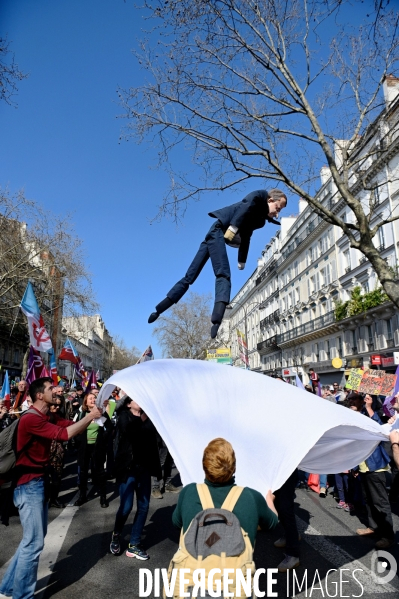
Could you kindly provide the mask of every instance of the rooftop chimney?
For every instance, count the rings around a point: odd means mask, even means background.
[[[320,170],[321,185],[323,186],[328,180],[331,176],[331,172],[329,167],[327,166],[323,166]]]
[[[383,82],[383,89],[384,99],[387,107],[398,97],[399,93],[399,79],[391,75],[387,75]]]

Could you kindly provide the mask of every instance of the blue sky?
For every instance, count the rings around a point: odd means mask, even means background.
[[[190,204],[183,222],[178,227],[169,219],[151,224],[168,183],[167,174],[156,169],[158,149],[119,140],[123,120],[116,118],[123,111],[118,105],[117,88],[139,85],[145,75],[138,68],[132,53],[146,25],[141,11],[129,0],[64,1],[44,0],[0,0],[0,35],[7,34],[20,69],[29,74],[29,78],[21,82],[16,100],[19,108],[0,104],[1,133],[0,140],[0,185],[14,192],[24,187],[26,195],[59,214],[73,213],[77,234],[84,239],[88,265],[93,275],[95,293],[106,325],[112,334],[120,334],[129,346],[133,344],[143,351],[151,342],[156,358],[161,353],[146,318],[176,281],[182,277],[212,221],[207,214],[210,210],[235,202],[257,187],[260,183],[247,184],[239,190],[207,194],[201,202]],[[239,290],[253,270],[263,247],[276,230],[275,226],[269,225],[253,236],[246,270],[238,271],[236,267],[236,251],[230,250],[233,279],[233,294]],[[214,279],[210,262],[192,288],[199,293],[213,293]],[[290,204],[290,212],[295,212],[297,207],[294,198]],[[181,160],[187,162],[187,156],[182,155]]]
[[[99,0],[95,2],[40,0],[0,0],[0,35],[7,33],[20,69],[29,73],[29,78],[20,83],[16,109],[5,104],[0,105],[1,132],[0,145],[0,185],[14,191],[24,188],[26,195],[59,214],[73,213],[77,233],[84,239],[88,265],[93,275],[94,287],[104,321],[111,333],[122,335],[129,346],[133,344],[143,351],[150,342],[157,358],[161,354],[146,318],[178,279],[182,277],[212,221],[207,211],[237,201],[255,187],[247,184],[243,193],[230,191],[223,194],[210,194],[201,202],[190,205],[182,224],[178,227],[170,220],[150,224],[168,182],[166,174],[156,169],[157,150],[118,140],[123,122],[116,117],[122,112],[117,102],[117,88],[137,84],[142,76],[131,53],[145,26],[142,13],[129,2],[121,0]],[[239,289],[256,265],[256,260],[275,227],[271,225],[253,237],[247,269],[240,273],[236,268],[236,252],[231,257],[233,272],[233,293]],[[200,293],[214,292],[214,279],[210,262],[192,289]]]

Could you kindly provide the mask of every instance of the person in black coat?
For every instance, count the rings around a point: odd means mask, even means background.
[[[218,210],[208,213],[212,217],[217,219],[208,232],[186,274],[167,294],[166,298],[156,306],[155,311],[150,316],[147,322],[152,323],[166,310],[179,301],[187,291],[190,285],[194,283],[206,263],[210,257],[216,279],[215,284],[215,301],[211,319],[213,325],[211,329],[211,337],[215,338],[224,314],[226,307],[230,300],[231,285],[230,276],[230,267],[225,244],[238,248],[238,266],[240,270],[244,269],[247,258],[251,237],[254,230],[263,228],[266,222],[281,224],[274,219],[287,204],[287,198],[281,190],[273,189],[269,191],[261,190],[251,192],[242,201]]]
[[[74,505],[79,506],[87,502],[87,491],[88,471],[91,462],[91,470],[93,483],[99,490],[101,507],[105,508],[110,507],[106,495],[106,485],[107,479],[104,464],[106,460],[106,453],[109,439],[113,431],[113,425],[107,413],[104,411],[103,416],[105,420],[102,427],[93,421],[84,432],[76,436],[77,458],[78,465],[80,469],[79,485],[80,495]],[[89,391],[84,397],[81,412],[77,415],[77,420],[81,419],[90,411],[95,407],[95,403],[97,398],[96,394]],[[103,407],[108,405],[107,399]]]
[[[140,543],[142,533],[148,513],[151,490],[151,476],[156,476],[159,480],[162,475],[161,467],[157,445],[156,429],[137,403],[129,397],[125,397],[123,405],[118,411],[117,432],[117,447],[115,457],[115,474],[119,489],[120,504],[116,517],[110,548],[111,553],[118,555],[121,549],[120,544],[120,537],[128,517],[132,510],[135,491],[137,500],[137,508],[132,527],[129,545],[125,555],[142,560],[146,560],[150,558]]]

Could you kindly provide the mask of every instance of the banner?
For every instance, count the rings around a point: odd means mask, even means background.
[[[395,387],[398,378],[396,374],[388,374],[380,370],[367,370],[363,371],[359,369],[351,369],[348,380],[346,384],[346,388],[361,393],[373,395],[380,395],[387,396],[391,395]]]
[[[41,315],[32,285],[29,281],[23,297],[20,306],[28,321],[28,325],[30,340],[30,342],[34,349],[45,352],[49,351],[52,347],[51,339],[45,327],[44,321]]]
[[[226,348],[221,348],[217,349],[213,349],[207,350],[206,360],[212,362],[226,364],[231,364],[231,353],[230,349]]]
[[[249,365],[248,350],[247,342],[244,334],[238,329],[236,329],[238,345],[239,347],[241,361],[242,360],[247,367]]]
[[[351,390],[358,390],[358,388],[362,379],[363,374],[363,370],[359,369],[351,369],[350,372],[349,376],[347,382],[346,380],[345,388]]]

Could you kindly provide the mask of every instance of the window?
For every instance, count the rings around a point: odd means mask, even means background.
[[[308,249],[306,253],[306,266],[310,266],[312,263],[312,253],[311,249]]]
[[[392,321],[393,320],[389,319],[384,322],[386,322],[387,330],[387,341],[392,340],[393,338],[393,334]]]
[[[15,349],[14,352],[14,364],[19,364],[19,349]]]
[[[380,227],[378,231],[378,236],[380,249],[384,249],[385,247],[385,239],[383,227]]]
[[[298,275],[299,269],[298,265],[298,261],[295,261],[294,264],[294,276],[296,277]]]
[[[367,343],[369,347],[374,345],[374,340],[372,326],[368,325],[367,328]]]
[[[362,283],[362,286],[364,293],[368,293],[369,291],[369,284],[368,280],[367,280]]]
[[[295,297],[296,303],[300,302],[300,289],[298,286],[295,290]]]
[[[327,355],[327,359],[330,359],[331,355],[330,357],[330,342],[331,341],[327,340],[325,342],[325,350]]]
[[[344,262],[344,267],[346,272],[349,272],[351,269],[351,261],[350,252],[351,251],[347,250],[343,252]]]

